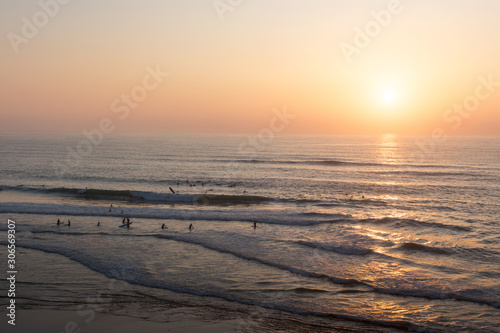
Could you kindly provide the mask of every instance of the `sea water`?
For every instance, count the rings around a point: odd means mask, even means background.
[[[1,224],[0,245],[7,246],[7,219],[16,220],[17,246],[25,272],[20,274],[18,305],[35,308],[50,307],[63,308],[95,296],[91,282],[114,280],[136,287],[134,297],[154,299],[157,306],[187,299],[191,302],[248,307],[249,315],[261,320],[281,314],[290,320],[313,321],[325,328],[337,320],[371,325],[375,327],[422,331],[498,331],[500,321],[500,138],[451,138],[437,143],[429,139],[388,135],[376,137],[318,137],[284,136],[256,142],[250,152],[246,136],[118,135],[106,138],[102,143],[75,156],[82,135],[2,134],[0,138],[0,212]],[[134,311],[145,318],[160,311],[148,308]],[[130,228],[119,228],[124,217],[133,222]],[[57,218],[72,225],[56,225]],[[54,275],[67,283],[56,284]]]

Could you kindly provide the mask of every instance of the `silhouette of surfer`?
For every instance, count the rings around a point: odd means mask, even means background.
[[[68,219],[67,225],[70,226],[71,224],[70,220]]]
[[[164,223],[163,223],[161,227],[163,229],[168,229]]]
[[[189,226],[189,229],[190,231],[194,229],[194,227],[191,223]]]
[[[58,227],[61,223],[59,218],[57,221],[57,225]]]
[[[254,222],[253,227],[255,230],[257,226],[256,223],[256,222]]]
[[[97,226],[100,226],[100,221],[98,221]]]

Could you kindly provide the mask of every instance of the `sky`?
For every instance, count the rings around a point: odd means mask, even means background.
[[[419,0],[153,0],[1,0],[0,9],[0,131],[62,132],[92,130],[109,120],[115,132],[136,133],[256,133],[268,126],[278,110],[288,113],[291,120],[283,131],[290,134],[340,134],[373,135],[388,133],[404,135],[429,135],[437,129],[447,135],[477,135],[500,136],[500,19],[500,1],[496,0]]]

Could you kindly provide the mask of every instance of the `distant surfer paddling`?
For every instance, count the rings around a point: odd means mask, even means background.
[[[163,223],[161,227],[161,229],[168,229],[164,223]]]
[[[189,229],[190,231],[194,229],[194,227],[191,223],[189,226]]]

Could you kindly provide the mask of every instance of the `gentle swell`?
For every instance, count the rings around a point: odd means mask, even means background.
[[[370,288],[376,292],[398,296],[409,296],[432,299],[455,299],[463,301],[489,305],[496,308],[500,308],[500,303],[496,300],[487,300],[481,299],[472,294],[470,295],[452,291],[452,290],[444,292],[440,290],[436,292],[394,288],[377,287],[365,282],[354,279],[348,279],[332,277],[327,275],[308,271],[272,262],[208,244],[207,243],[168,235],[154,234],[156,235],[144,235],[140,236],[134,235],[121,235],[118,237],[151,237],[198,245],[210,250],[233,255],[237,257],[284,270],[306,277],[321,279],[325,279],[335,284],[359,285],[363,285]],[[93,270],[103,274],[110,278],[123,279],[121,276],[116,276],[95,267],[92,263],[87,260],[72,256],[60,251],[22,244],[18,246],[21,247],[38,250],[45,252],[59,254],[76,261],[88,267]],[[198,295],[216,297],[247,304],[245,300],[241,300],[229,295],[222,296],[209,292],[188,291],[175,288],[166,288],[177,292],[192,293]],[[125,279],[127,282],[135,284],[144,284],[135,280]],[[154,284],[145,286],[157,288],[164,288],[166,287]],[[0,242],[0,245],[7,245],[7,242]]]
[[[405,251],[415,251],[434,254],[445,255],[453,253],[453,251],[449,249],[434,247],[415,243],[409,242],[399,245],[398,249]]]
[[[192,194],[192,195],[165,193],[142,191],[118,190],[63,188],[37,187],[15,186],[3,186],[2,189],[27,192],[54,194],[58,194],[93,200],[102,200],[125,201],[155,203],[176,203],[200,205],[241,205],[260,204],[278,200],[277,199],[260,196],[242,195]]]
[[[445,229],[463,232],[468,232],[472,231],[472,228],[463,226],[452,225],[435,222],[431,222],[421,221],[410,219],[404,219],[387,217],[380,219],[366,219],[360,220],[360,222],[371,223],[384,224],[388,224],[393,225],[399,227],[405,227],[418,228],[425,227],[432,228]]]
[[[355,246],[355,245],[346,246],[346,245],[343,246],[339,244],[329,244],[314,242],[301,241],[297,241],[294,243],[301,245],[309,247],[316,249],[321,249],[321,250],[334,252],[339,254],[354,255],[365,255],[373,251],[370,249]]]

